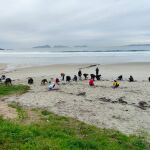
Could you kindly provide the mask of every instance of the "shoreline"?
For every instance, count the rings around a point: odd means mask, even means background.
[[[6,74],[11,77],[12,75],[15,79],[16,78],[15,75],[21,75],[20,77],[26,77],[26,78],[30,76],[31,77],[36,77],[52,75],[55,77],[60,77],[60,73],[64,72],[65,73],[72,76],[76,74],[77,74],[78,70],[81,69],[83,73],[87,73],[90,74],[95,73],[96,66],[97,68],[98,66],[100,70],[100,74],[102,74],[102,78],[105,80],[112,80],[116,79],[119,75],[123,75],[124,76],[124,80],[128,80],[128,77],[132,74],[135,79],[136,80],[143,81],[143,80],[147,81],[149,76],[150,76],[150,70],[148,69],[150,65],[150,62],[135,62],[131,63],[124,63],[104,64],[98,64],[94,63],[90,64],[59,64],[39,65],[32,65],[34,64],[28,65],[18,65],[20,64],[13,66],[15,65],[5,64],[0,64],[0,74]],[[25,73],[25,75],[23,76],[23,73]],[[37,76],[37,72],[39,73]],[[17,79],[19,78],[18,76]],[[28,71],[28,75],[27,73]]]

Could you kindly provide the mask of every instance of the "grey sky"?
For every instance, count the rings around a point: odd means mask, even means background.
[[[85,44],[93,46],[106,46],[123,45],[137,43],[150,43],[150,0],[0,0],[0,47],[9,48],[25,48],[43,44],[48,44],[53,45],[57,44],[66,45],[72,45]]]

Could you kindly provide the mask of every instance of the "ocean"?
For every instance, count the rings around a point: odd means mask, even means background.
[[[42,48],[22,49],[4,50],[0,50],[0,63],[13,64],[17,65],[18,64],[26,64],[26,65],[30,64],[37,65],[58,64],[74,64],[72,63],[81,64],[87,63],[90,64],[92,63],[101,64],[124,63],[133,62],[150,62],[150,46],[145,46],[147,47],[141,46],[123,46],[125,47],[121,47],[101,48],[97,48],[83,47],[77,48],[73,47],[73,48],[69,47],[65,48],[46,48],[40,49]]]

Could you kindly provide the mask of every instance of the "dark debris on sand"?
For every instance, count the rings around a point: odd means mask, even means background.
[[[106,102],[111,102],[111,99],[107,99],[106,97],[103,97],[98,99],[101,101]]]
[[[96,65],[101,65],[99,64],[92,64],[94,65],[90,65],[86,67],[80,68],[78,69],[90,68],[98,66]]]
[[[140,101],[138,104],[138,107],[144,110],[147,110],[145,109],[150,108],[150,106],[148,105],[149,104],[144,101]]]
[[[145,110],[149,108],[150,108],[150,104],[149,106],[148,103],[144,101],[140,101],[137,106],[135,103],[127,104],[129,103],[124,100],[125,97],[124,96],[117,99],[118,100],[112,101],[111,99],[104,97],[99,98],[97,99],[103,102],[105,102],[114,103],[112,104],[118,103],[124,105],[131,105],[139,108],[143,110]]]
[[[116,100],[117,101],[112,101],[111,99],[104,97],[98,98],[100,101],[114,103],[119,103],[124,105],[129,104],[127,102],[123,100],[125,97],[121,97]]]
[[[125,97],[120,97],[118,100],[119,103],[124,104],[129,104],[127,102],[123,100]]]
[[[78,96],[85,96],[86,94],[86,92],[81,92],[76,95]]]

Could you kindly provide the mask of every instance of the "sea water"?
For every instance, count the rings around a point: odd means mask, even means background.
[[[128,47],[106,48],[100,48],[102,49],[96,48],[88,48],[90,47],[82,48],[74,48],[68,47],[66,48],[46,48],[40,49],[42,48],[23,49],[3,50],[0,51],[0,63],[13,64],[32,64],[37,65],[58,64],[74,64],[72,63],[81,64],[87,63],[89,64],[93,63],[100,64],[124,63],[133,62],[150,62],[150,47],[145,47],[147,48],[141,47]]]

